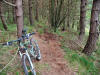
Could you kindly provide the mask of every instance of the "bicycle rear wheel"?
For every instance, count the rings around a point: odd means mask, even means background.
[[[35,57],[36,55],[36,60],[39,60],[37,61],[41,60],[41,55],[39,47],[36,41],[32,38],[31,38],[30,42],[33,47],[33,51],[32,49],[30,53],[33,55],[32,53],[34,53]]]
[[[36,73],[33,67],[33,70],[32,68],[31,61],[29,61],[28,56],[25,54],[23,54],[22,59],[22,65],[24,69],[25,75],[32,75],[36,75]],[[30,74],[30,73],[31,73],[32,74]]]

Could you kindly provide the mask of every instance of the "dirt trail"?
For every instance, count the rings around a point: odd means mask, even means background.
[[[34,34],[34,37],[37,41],[39,45],[41,52],[42,56],[42,60],[38,63],[40,64],[44,64],[44,63],[48,64],[49,68],[50,69],[45,68],[47,69],[40,70],[40,74],[43,75],[74,75],[76,74],[72,71],[71,70],[68,66],[68,64],[64,58],[64,53],[62,49],[59,47],[61,46],[57,39],[56,40],[56,36],[51,34],[47,34],[43,35],[36,34],[35,36]]]

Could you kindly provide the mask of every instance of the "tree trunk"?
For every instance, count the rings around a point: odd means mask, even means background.
[[[12,8],[13,20],[16,25],[16,14],[15,7],[12,7]],[[12,0],[12,3],[15,4],[15,0]]]
[[[7,29],[7,27],[4,16],[3,17],[3,13],[2,10],[3,12],[2,6],[2,2],[0,0],[0,15],[3,26],[6,31]]]
[[[85,28],[86,22],[85,24],[86,18],[86,12],[87,0],[81,0],[80,11],[80,28],[79,39],[82,40],[84,35],[85,35]]]
[[[38,20],[38,0],[36,0],[36,15],[35,18],[37,22]]]
[[[64,19],[63,25],[61,30],[64,31],[67,29],[65,28],[66,26],[65,25],[65,21]]]
[[[32,0],[28,0],[29,10],[29,17],[30,25],[33,25],[34,24],[33,17],[32,13],[33,15],[32,10]]]
[[[73,19],[72,28],[74,29],[75,24],[74,17]]]
[[[10,15],[10,6],[8,6],[7,9],[7,13],[8,13],[6,22],[10,24],[9,22],[11,22]]]
[[[86,54],[87,55],[91,55],[93,51],[94,51],[96,46],[96,42],[99,36],[98,30],[99,31],[98,29],[99,25],[99,21],[100,7],[100,0],[93,0],[93,5],[92,10],[91,14],[92,13],[91,17],[90,28],[89,36],[87,41],[87,45],[86,43],[84,50],[82,52]]]
[[[68,0],[67,13],[68,11],[67,15],[68,13],[67,20],[67,27],[70,28],[70,0]]]
[[[22,0],[16,0],[16,14],[17,26],[17,32],[18,38],[21,37],[22,33],[23,25],[23,15],[22,4]]]
[[[54,31],[55,33],[58,27],[59,28],[60,25],[62,24],[66,17],[66,14],[62,14],[63,10],[62,12],[63,8],[64,7],[62,7],[64,3],[64,0],[49,0],[50,4],[49,2],[49,14],[50,24]]]

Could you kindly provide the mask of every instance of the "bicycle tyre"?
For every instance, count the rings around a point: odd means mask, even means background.
[[[35,41],[32,37],[30,41],[34,48],[36,57],[36,60],[39,61],[41,60],[41,55],[39,47],[36,41]]]
[[[30,63],[26,54],[23,54],[22,59],[22,65],[24,69],[25,75],[29,75],[27,63],[29,63],[29,66],[31,67]],[[36,73],[34,69],[31,70],[30,68],[31,71],[32,75],[36,75]],[[28,62],[25,61],[28,60]]]

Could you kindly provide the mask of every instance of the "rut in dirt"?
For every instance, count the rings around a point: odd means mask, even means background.
[[[52,34],[45,34],[41,35],[37,34],[32,37],[35,38],[37,41],[39,45],[41,52],[42,56],[42,60],[39,62],[36,63],[43,64],[48,64],[49,67],[47,68],[45,68],[41,70],[39,70],[40,75],[75,75],[75,73],[69,68],[68,64],[64,58],[64,52],[61,48],[61,46],[60,42],[57,42],[60,40],[58,40],[56,35]]]

